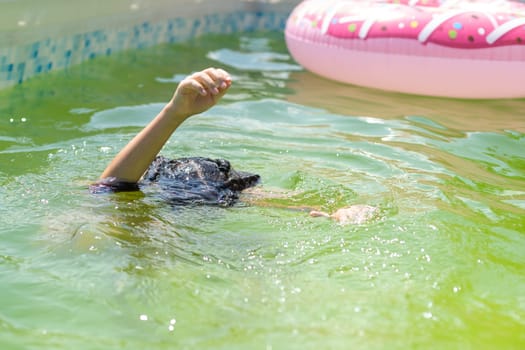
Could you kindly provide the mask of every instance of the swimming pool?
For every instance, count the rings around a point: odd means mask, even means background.
[[[0,241],[0,348],[5,349],[120,349],[318,349],[521,348],[525,342],[525,254],[525,143],[524,100],[497,100],[475,101],[432,98],[388,93],[338,84],[307,73],[289,58],[281,32],[256,27],[251,32],[204,34],[187,41],[131,47],[28,78],[23,83],[0,89]],[[268,198],[260,205],[240,204],[231,208],[200,207],[174,209],[148,193],[125,193],[108,196],[90,196],[85,187],[98,176],[117,150],[163,107],[182,75],[209,65],[225,67],[235,77],[232,89],[219,106],[189,120],[177,131],[162,153],[169,156],[199,155],[228,158],[236,168],[260,173],[265,191],[285,192],[287,199]],[[380,206],[382,217],[366,225],[342,226],[285,206],[314,206],[329,210],[354,202]]]

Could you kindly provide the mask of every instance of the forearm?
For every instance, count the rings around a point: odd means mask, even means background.
[[[172,103],[168,103],[163,109],[151,122],[124,147],[110,163],[101,175],[101,179],[111,178],[115,178],[119,181],[128,182],[138,182],[153,160],[176,129],[188,116],[177,114],[174,109]]]

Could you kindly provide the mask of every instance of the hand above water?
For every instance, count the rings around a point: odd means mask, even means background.
[[[192,115],[202,113],[217,103],[227,91],[232,84],[232,80],[229,74],[225,70],[214,68],[209,68],[192,74],[180,82],[172,98],[167,107],[170,112],[177,116],[185,119]]]

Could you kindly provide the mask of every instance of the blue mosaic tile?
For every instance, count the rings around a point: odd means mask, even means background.
[[[262,12],[250,13],[240,12],[226,14],[211,14],[191,19],[180,17],[173,18],[160,22],[152,22],[146,21],[126,28],[114,29],[99,29],[89,32],[56,38],[50,38],[22,46],[7,48],[0,48],[0,88],[20,83],[33,76],[54,70],[61,69],[101,56],[108,56],[116,52],[127,49],[145,48],[164,43],[174,43],[183,42],[195,37],[209,33],[216,33],[223,34],[247,31],[264,30],[283,30],[288,16],[284,13]]]

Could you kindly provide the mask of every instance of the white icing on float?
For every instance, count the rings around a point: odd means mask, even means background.
[[[370,1],[356,0],[305,0],[297,6],[288,18],[285,33],[287,45],[294,59],[307,69],[324,77],[347,83],[386,90],[425,95],[466,98],[512,98],[525,97],[525,4],[515,1],[497,1],[383,0]]]

